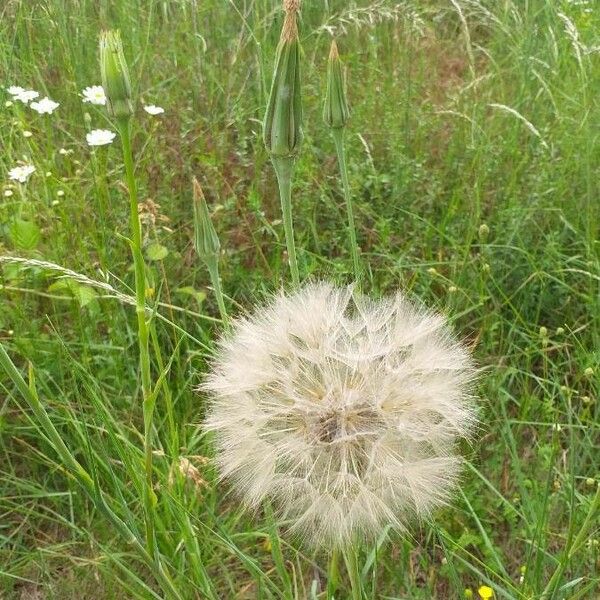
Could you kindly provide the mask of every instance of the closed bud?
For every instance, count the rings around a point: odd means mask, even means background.
[[[103,31],[100,37],[100,58],[102,85],[106,94],[107,108],[110,115],[118,119],[129,118],[133,113],[133,109],[130,79],[127,64],[124,57],[121,39],[119,31]]]
[[[193,205],[195,237],[194,243],[197,254],[205,263],[213,263],[217,260],[220,250],[220,244],[218,236],[211,220],[205,198],[201,187],[198,181],[194,178],[193,183],[193,188],[194,206]]]
[[[298,36],[297,19],[296,11],[290,9],[286,13],[279,43],[277,48],[274,75],[263,130],[263,138],[267,150],[272,157],[278,158],[295,157],[298,153],[303,138],[302,127],[302,111],[300,81],[300,48]]]
[[[349,112],[346,94],[345,80],[336,42],[332,40],[328,62],[327,75],[327,86],[323,117],[325,124],[331,128],[344,128],[349,117]]]

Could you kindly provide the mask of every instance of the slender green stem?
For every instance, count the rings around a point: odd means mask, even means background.
[[[292,215],[291,190],[291,184],[294,168],[294,158],[288,158],[272,157],[272,161],[276,172],[279,188],[283,222],[284,226],[289,263],[293,284],[296,288],[300,282],[299,272],[296,255]]]
[[[142,231],[139,217],[137,189],[134,172],[133,156],[131,146],[130,124],[128,118],[119,119],[117,123],[122,143],[125,170],[130,202],[131,249],[134,264],[136,309],[138,328],[138,336],[139,356],[142,385],[144,432],[144,446],[146,485],[144,501],[145,508],[146,534],[146,541],[148,552],[152,555],[156,555],[154,520],[156,497],[153,490],[153,460],[151,439],[152,435],[152,422],[155,402],[152,391],[149,345],[149,333],[145,312],[146,281],[145,272],[145,265],[142,249]]]
[[[334,548],[331,553],[328,571],[327,594],[327,600],[333,600],[338,587],[339,579],[339,552],[338,548]]]
[[[362,600],[363,598],[361,580],[360,571],[358,563],[358,558],[356,549],[353,547],[348,547],[344,552],[344,557],[350,581],[352,597],[353,600]]]
[[[335,143],[338,160],[342,181],[347,212],[348,226],[348,233],[354,270],[355,278],[359,282],[361,275],[358,248],[353,208],[350,191],[345,153],[344,140],[344,128],[333,128],[331,131]]]
[[[220,280],[218,264],[218,257],[213,259],[211,258],[206,261],[214,292],[216,297],[221,318],[225,326],[227,326],[229,319],[225,303]]]

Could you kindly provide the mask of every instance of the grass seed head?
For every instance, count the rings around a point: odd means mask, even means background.
[[[403,531],[410,516],[425,516],[446,500],[459,472],[460,460],[454,451],[457,439],[470,433],[476,418],[470,393],[474,372],[468,350],[451,336],[443,317],[418,309],[400,294],[388,299],[373,301],[348,288],[321,283],[309,285],[290,295],[282,295],[247,318],[239,319],[221,343],[210,373],[202,387],[212,398],[205,426],[216,433],[217,460],[222,476],[229,479],[248,505],[256,508],[267,499],[296,532],[314,547],[342,547],[358,538],[374,538],[387,523]]]
[[[123,50],[120,34],[118,31],[103,31],[100,37],[100,57],[102,85],[106,95],[106,102],[109,114],[117,119],[128,118],[133,114],[132,94],[129,73]]]

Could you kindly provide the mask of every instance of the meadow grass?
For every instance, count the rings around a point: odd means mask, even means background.
[[[326,598],[327,560],[280,534],[268,508],[256,516],[243,511],[229,486],[217,483],[211,441],[200,428],[206,399],[195,392],[222,324],[208,269],[194,252],[193,179],[200,181],[221,243],[220,275],[228,314],[238,314],[289,281],[276,178],[262,142],[261,129],[282,18],[279,0],[122,0],[7,0],[0,5],[0,250],[0,341],[19,371],[0,373],[0,598],[163,598],[170,583],[182,598]],[[347,238],[346,206],[333,138],[321,119],[330,31],[335,31],[347,76],[352,115],[346,131],[345,152],[365,289],[376,295],[401,288],[447,314],[457,331],[469,340],[481,370],[481,421],[477,439],[463,450],[469,460],[454,503],[404,536],[387,532],[372,546],[361,548],[353,572],[367,599],[460,598],[486,584],[501,598],[598,598],[598,481],[600,476],[598,385],[600,334],[599,170],[600,166],[600,11],[595,3],[554,0],[422,0],[411,2],[323,0],[303,3],[300,38],[303,47],[305,138],[294,178],[294,229],[301,277],[351,282],[354,266]],[[118,142],[92,150],[84,141],[88,129],[116,129],[102,108],[81,103],[81,89],[100,83],[97,36],[104,27],[121,29],[137,100],[132,136],[149,282],[146,301],[154,316],[149,329],[155,394],[153,480],[157,497],[154,524],[163,573],[143,554],[145,462],[134,279],[130,256],[126,178]],[[40,419],[24,399],[39,399],[61,441],[94,482],[87,496]],[[61,104],[52,115],[39,115],[18,102],[6,107],[8,85],[36,89]],[[26,184],[9,183],[7,173],[25,156],[37,169]],[[340,564],[338,598],[350,597],[348,576]],[[149,116],[140,101],[165,107],[165,115]]]

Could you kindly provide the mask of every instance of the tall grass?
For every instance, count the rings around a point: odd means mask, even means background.
[[[25,154],[38,169],[26,185],[1,184],[0,227],[2,254],[21,256],[25,261],[1,259],[0,342],[7,352],[0,377],[0,594],[6,597],[131,598],[326,598],[326,557],[308,554],[294,540],[281,539],[270,515],[246,515],[215,477],[209,440],[200,431],[205,399],[194,393],[221,322],[208,271],[194,254],[192,178],[200,179],[221,244],[220,276],[230,312],[239,312],[277,287],[288,275],[277,190],[260,133],[281,19],[278,0],[184,2],[60,0],[10,1],[0,6],[0,84],[34,88],[62,103],[56,113],[42,118],[0,92],[1,177]],[[465,451],[470,458],[456,506],[440,512],[432,525],[416,525],[409,536],[389,534],[359,552],[352,573],[366,598],[458,598],[486,583],[502,598],[594,598],[598,593],[598,460],[599,282],[598,213],[600,12],[592,2],[360,1],[305,2],[301,20],[306,136],[295,174],[294,220],[297,254],[305,275],[349,282],[354,268],[345,233],[346,211],[334,144],[321,119],[330,31],[335,30],[347,69],[351,114],[345,143],[348,177],[366,286],[376,294],[402,287],[447,313],[471,340],[483,374],[480,442]],[[164,571],[144,551],[144,427],[139,388],[134,274],[130,267],[126,176],[117,144],[98,150],[93,161],[85,141],[87,110],[93,127],[111,127],[103,111],[80,103],[80,89],[98,82],[97,35],[104,27],[121,28],[137,97],[166,107],[165,117],[152,118],[139,109],[132,131],[145,259],[149,264],[146,299],[156,408],[152,430],[156,544]],[[337,597],[349,597],[350,581],[340,567]]]

